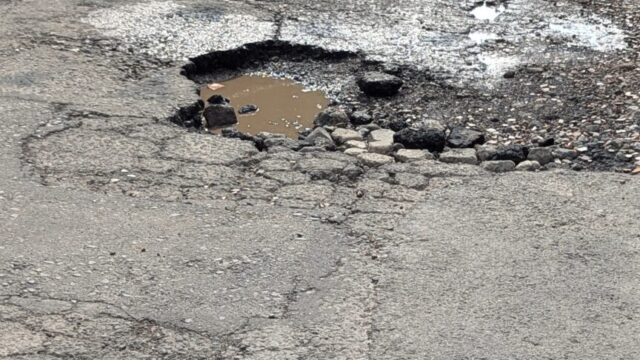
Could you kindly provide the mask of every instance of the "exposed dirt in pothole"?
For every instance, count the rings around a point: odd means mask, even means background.
[[[312,91],[305,89],[302,85],[290,80],[254,75],[244,75],[216,84],[203,85],[200,89],[200,97],[205,104],[209,98],[215,95],[221,95],[230,100],[230,104],[236,110],[238,122],[234,127],[239,131],[253,135],[263,132],[283,134],[292,139],[297,139],[299,130],[313,127],[313,121],[317,114],[328,106],[329,101],[321,91]]]

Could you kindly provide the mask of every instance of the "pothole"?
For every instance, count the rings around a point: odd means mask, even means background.
[[[306,89],[303,85],[290,80],[258,75],[243,75],[226,81],[205,85],[200,88],[200,96],[205,105],[211,105],[206,101],[215,95],[220,95],[229,100],[236,113],[238,123],[232,126],[239,131],[253,135],[263,132],[282,134],[293,139],[297,139],[299,131],[306,128],[312,128],[314,119],[318,113],[327,107],[329,101],[321,91],[314,91]]]

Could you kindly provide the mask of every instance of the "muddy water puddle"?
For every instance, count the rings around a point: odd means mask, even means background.
[[[313,121],[318,113],[327,107],[329,101],[321,91],[308,91],[301,85],[290,80],[254,75],[245,75],[215,84],[204,85],[201,89],[201,99],[206,102],[212,95],[221,95],[230,100],[230,105],[234,107],[239,122],[234,127],[239,131],[255,135],[261,132],[279,133],[294,139],[298,138],[298,130],[313,127]]]

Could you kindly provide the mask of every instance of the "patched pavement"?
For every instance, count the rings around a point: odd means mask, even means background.
[[[261,152],[250,142],[211,136],[181,128],[166,120],[180,107],[195,101],[195,84],[179,74],[185,43],[128,28],[123,39],[112,24],[158,24],[160,20],[190,28],[194,17],[205,24],[212,15],[199,3],[97,3],[8,1],[0,5],[5,20],[0,27],[0,119],[0,228],[0,359],[94,358],[265,359],[505,359],[517,358],[633,359],[640,350],[635,334],[639,333],[639,209],[638,176],[563,170],[493,175],[474,165],[447,164],[430,160],[365,168],[353,157],[337,152]],[[430,32],[427,14],[457,14],[449,25],[436,30],[457,32],[468,25],[471,3],[458,7],[444,2],[411,2],[389,9],[389,17],[376,15],[389,3],[350,2],[346,5],[323,1],[310,3],[225,2],[218,5],[227,22],[246,21],[257,30],[249,36],[297,38],[325,47],[323,30],[336,35],[334,46],[359,45],[350,36],[377,23],[420,22],[422,31]],[[513,6],[542,6],[532,17],[548,17],[547,2],[514,2]],[[392,43],[410,42],[414,34],[390,31]],[[243,32],[226,35],[226,46],[242,45]],[[176,57],[150,56],[156,42]],[[385,55],[384,50],[361,46],[356,50]],[[179,6],[183,15],[166,15]],[[193,54],[215,50],[209,45]]]

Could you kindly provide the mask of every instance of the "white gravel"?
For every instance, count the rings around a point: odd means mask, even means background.
[[[561,10],[542,0],[514,0],[495,13],[500,15],[490,20],[475,19],[471,12],[477,16],[479,10],[445,0],[407,0],[392,6],[380,6],[379,1],[337,2],[332,9],[313,10],[289,8],[296,16],[285,17],[280,30],[280,39],[296,43],[314,45],[335,50],[362,51],[374,59],[412,65],[455,75],[455,81],[487,82],[487,80],[497,80],[504,71],[527,61],[548,61],[543,54],[548,54],[547,37],[558,38],[574,46],[603,51],[625,49],[624,32],[606,20],[595,16],[579,17],[579,9],[566,4]],[[170,1],[150,2],[98,10],[83,20],[107,35],[122,39],[125,45],[139,52],[160,58],[180,60],[216,50],[230,49],[248,43],[274,38],[276,34],[276,24],[268,19],[276,16],[267,12],[266,18],[259,18],[246,9],[223,11],[212,3],[207,10],[194,10]],[[491,46],[498,39],[506,40],[512,47],[497,49]],[[573,56],[570,52],[557,56]]]

